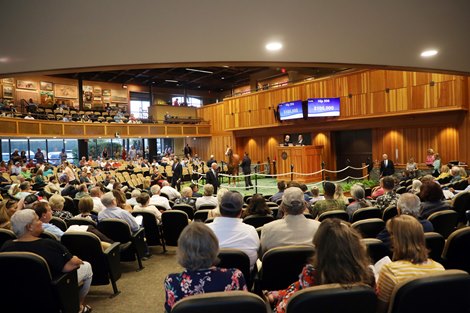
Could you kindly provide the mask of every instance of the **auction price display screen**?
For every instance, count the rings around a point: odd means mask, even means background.
[[[303,118],[302,101],[299,100],[295,101],[287,102],[279,104],[279,114],[280,120],[286,120]]]
[[[308,112],[307,117],[319,117],[336,116],[340,116],[340,98],[313,98],[308,100]]]

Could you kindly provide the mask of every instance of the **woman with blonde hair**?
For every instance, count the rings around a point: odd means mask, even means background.
[[[450,168],[446,165],[442,165],[441,167],[439,176],[434,179],[438,181],[451,177]]]
[[[132,206],[126,203],[126,197],[123,191],[122,191],[118,189],[113,189],[112,192],[116,200],[117,206],[124,210],[129,211],[127,212],[132,212]]]
[[[365,245],[361,241],[361,235],[346,222],[335,218],[330,218],[323,221],[317,231],[313,239],[313,243],[316,248],[316,252],[311,263],[307,264],[303,269],[298,281],[291,284],[287,289],[278,291],[273,291],[266,293],[268,300],[274,307],[274,313],[281,313],[285,312],[288,301],[297,291],[312,286],[335,283],[341,284],[345,288],[352,285],[360,283],[366,284],[373,287],[375,283],[373,272],[369,267],[370,263]]]
[[[381,269],[377,283],[377,293],[379,301],[378,308],[378,312],[386,312],[394,288],[401,282],[414,277],[424,276],[428,274],[445,270],[442,265],[428,258],[428,251],[425,244],[425,240],[423,228],[419,221],[415,217],[408,215],[400,215],[387,222],[386,227],[391,236],[391,240],[393,248],[393,262],[384,265]]]
[[[349,202],[348,198],[344,196],[344,192],[343,188],[341,184],[335,184],[336,188],[335,187],[334,199],[335,199],[347,205],[349,204]]]
[[[64,220],[72,218],[74,216],[68,211],[64,211],[65,198],[58,194],[53,194],[49,199],[49,204],[52,210],[52,216],[54,216],[60,218]]]

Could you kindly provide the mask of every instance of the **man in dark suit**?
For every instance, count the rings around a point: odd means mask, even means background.
[[[180,186],[182,178],[182,165],[181,165],[179,157],[175,157],[174,163],[172,167],[173,174],[172,179],[172,183],[171,185],[174,189],[176,185],[176,187],[179,192],[181,190]]]
[[[245,152],[244,155],[243,159],[240,165],[242,169],[243,174],[248,176],[244,176],[246,189],[248,189],[252,188],[253,185],[251,181],[251,175],[250,177],[251,171],[251,160],[249,157],[247,152]]]
[[[215,162],[211,164],[211,168],[209,170],[206,174],[206,182],[207,184],[211,184],[214,188],[214,194],[217,194],[217,189],[220,185],[218,178],[218,164]]]
[[[380,177],[389,176],[394,174],[395,172],[393,161],[389,160],[388,161],[388,156],[387,154],[383,154],[383,159],[380,164]]]

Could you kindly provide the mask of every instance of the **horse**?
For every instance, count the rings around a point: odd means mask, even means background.
[[[239,174],[239,168],[240,158],[238,154],[234,154],[231,148],[229,148],[226,154],[228,158],[227,167],[228,180],[228,184],[230,187],[232,177],[230,176],[238,176]],[[237,177],[233,177],[233,182],[235,187],[238,180]]]

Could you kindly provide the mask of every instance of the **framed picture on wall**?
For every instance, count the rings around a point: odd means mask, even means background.
[[[93,93],[96,95],[102,95],[102,91],[101,87],[97,86],[96,85],[93,89]]]
[[[128,93],[127,89],[123,89],[125,90],[112,90],[111,101],[111,102],[118,103],[127,103],[128,101]]]
[[[111,90],[109,89],[103,89],[102,92],[102,96],[105,97],[110,97],[111,95]]]
[[[53,83],[51,82],[45,82],[41,81],[40,84],[40,90],[49,91],[53,91]]]
[[[54,87],[55,94],[56,98],[69,98],[74,99],[78,98],[78,90],[77,86],[69,85],[55,84]]]
[[[13,85],[14,83],[14,78],[3,78],[2,81],[3,84],[8,84]]]
[[[18,89],[24,89],[37,90],[38,88],[38,83],[34,81],[21,80],[17,80],[16,84]]]
[[[41,105],[48,105],[46,106],[53,105],[54,103],[54,99],[53,95],[54,95],[52,91],[41,91],[40,93]]]
[[[3,85],[3,98],[13,98],[14,90],[13,86]]]

